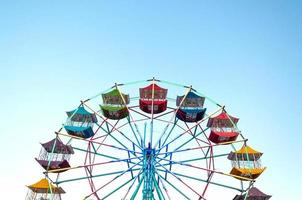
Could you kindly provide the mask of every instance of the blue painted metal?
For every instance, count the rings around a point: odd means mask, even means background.
[[[175,118],[173,125],[165,139],[161,146],[162,146],[163,148],[166,143],[169,137],[176,125],[178,121],[178,120],[179,119]],[[165,134],[168,128],[168,125],[167,125],[164,130],[162,134],[159,138],[159,140],[161,140]],[[161,149],[161,147],[158,148]]]
[[[154,198],[153,192],[154,190],[154,183],[153,178],[155,174],[155,166],[154,168],[155,160],[155,149],[153,149],[152,150],[151,145],[149,142],[148,147],[143,150],[144,155],[143,170],[144,178],[143,195],[143,199],[146,200],[153,200]]]
[[[141,145],[138,138],[136,133],[135,132],[131,123],[130,117],[128,115],[127,119],[128,123],[135,138],[139,146],[140,145]],[[140,136],[140,140],[143,140],[141,138]]]
[[[174,184],[165,179],[164,180],[164,176],[163,178],[158,172],[157,174],[158,176],[167,183],[173,188],[180,194],[184,197],[186,198],[184,199],[190,200],[190,198],[184,194],[181,190],[174,186]]]
[[[106,130],[106,129],[99,125],[100,128],[105,132],[119,144],[126,149],[128,149],[128,147],[127,147],[116,138],[111,134],[112,133]],[[140,149],[142,148],[135,143],[133,143],[133,141],[122,132],[119,132],[120,134],[121,135],[130,142]],[[134,155],[136,154],[134,152],[130,152]],[[108,126],[107,122],[106,125]]]
[[[130,159],[127,159],[127,167],[130,168],[130,164],[129,161],[131,160],[129,150],[128,152],[128,158]],[[130,170],[131,174],[132,179],[134,176],[133,177],[133,173],[132,169]]]

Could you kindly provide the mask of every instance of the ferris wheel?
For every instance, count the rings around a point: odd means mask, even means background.
[[[247,140],[237,126],[239,119],[229,114],[225,107],[191,86],[187,86],[153,78],[149,80],[131,82],[122,84],[117,83],[92,97],[81,101],[79,106],[73,110],[67,112],[67,120],[55,133],[55,137],[51,140],[41,144],[41,150],[36,160],[42,168],[44,176],[41,180],[29,186],[26,200],[45,199],[53,200],[70,199],[67,194],[72,193],[76,194],[72,199],[102,200],[107,199],[128,199],[132,200],[137,199],[150,200],[219,199],[215,191],[227,190],[234,193],[234,199],[268,199],[272,196],[263,193],[255,187],[255,180],[266,169],[261,164],[260,158],[263,154],[247,144]],[[69,188],[65,193],[64,186]]]

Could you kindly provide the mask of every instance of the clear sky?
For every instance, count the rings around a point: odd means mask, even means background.
[[[218,101],[225,104],[230,112],[241,118],[239,126],[255,148],[264,152],[263,162],[268,168],[257,182],[257,186],[265,192],[273,195],[273,199],[297,199],[301,194],[301,159],[302,89],[302,1],[274,0],[184,1],[142,1],[126,0],[108,1],[95,0],[85,1],[71,0],[35,1],[26,1],[0,1],[0,107],[3,114],[0,118],[1,128],[1,159],[0,172],[1,198],[23,199],[26,193],[24,185],[32,183],[41,178],[41,169],[34,160],[40,149],[39,142],[45,141],[51,138],[53,132],[59,128],[65,117],[65,111],[70,110],[77,106],[80,100],[95,94],[109,87],[115,82],[126,82],[134,80],[148,79],[154,76],[160,79],[191,85]]]

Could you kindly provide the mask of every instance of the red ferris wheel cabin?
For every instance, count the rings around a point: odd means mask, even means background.
[[[168,90],[164,88],[162,88],[156,84],[154,83],[153,83],[148,86],[143,88],[140,88],[140,96],[139,105],[141,110],[147,113],[151,113],[155,114],[160,113],[166,110],[167,108],[167,101],[166,99]]]
[[[238,135],[239,135],[239,131],[236,126],[239,120],[239,118],[233,117],[229,115],[224,111],[218,115],[214,117],[212,117],[208,120],[207,127],[211,128],[211,132],[209,138],[209,140],[213,142],[214,143],[222,143],[226,142],[235,141],[236,140]]]

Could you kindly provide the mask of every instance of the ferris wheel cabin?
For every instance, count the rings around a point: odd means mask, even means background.
[[[211,130],[209,137],[209,140],[217,144],[221,143],[234,141],[236,140],[238,135],[239,135],[239,131],[236,126],[239,120],[239,118],[233,117],[229,115],[224,111],[218,115],[214,117],[209,118],[207,125]]]
[[[187,95],[179,96],[177,96],[176,105],[180,108],[177,110],[176,117],[179,119],[185,122],[195,122],[200,121],[204,117],[206,110],[206,108],[203,108],[203,103],[204,105],[205,98],[198,95],[193,92],[190,91]]]
[[[94,134],[93,130],[93,126],[97,121],[96,115],[93,113],[88,112],[82,105],[77,108],[77,109],[67,112],[68,118],[66,123],[64,127],[68,134],[78,137],[83,138],[89,138],[93,136]]]
[[[104,104],[100,106],[103,114],[106,117],[110,119],[117,120],[122,119],[128,116],[129,114],[128,110],[126,105],[130,103],[130,100],[129,95],[124,94],[119,91],[118,89],[116,89],[104,94],[102,94],[103,103]]]
[[[69,145],[65,145],[60,139],[56,138],[48,142],[41,144],[42,147],[38,158],[35,158],[38,163],[47,171],[53,172],[56,173],[60,173],[67,170],[70,166],[69,162],[71,154],[74,154],[73,148]]]
[[[45,178],[44,178],[39,181],[38,182],[31,185],[27,186],[29,189],[26,198],[26,200],[61,200],[61,194],[64,194],[65,192],[61,187],[57,187],[52,184]]]
[[[160,113],[166,110],[167,108],[167,101],[166,99],[168,90],[161,87],[154,83],[153,83],[148,86],[144,88],[140,88],[140,96],[139,105],[141,110],[147,113],[151,113],[156,114]]]
[[[235,178],[242,180],[247,180],[243,178],[255,179],[260,176],[262,172],[267,168],[263,167],[262,168],[260,157],[261,157],[263,153],[257,151],[248,146],[244,145],[240,150],[234,152],[230,152],[229,156],[228,154],[228,159],[232,161],[232,165],[233,167],[230,173],[230,174],[235,175]]]

